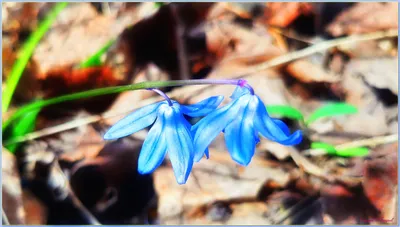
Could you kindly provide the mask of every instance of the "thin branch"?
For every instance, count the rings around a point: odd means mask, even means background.
[[[309,56],[318,52],[335,47],[353,43],[357,42],[387,38],[394,37],[398,36],[398,30],[397,29],[393,30],[383,31],[371,33],[359,35],[354,35],[342,38],[338,38],[333,40],[325,41],[318,43],[306,48],[277,57],[265,62],[254,66],[250,66],[248,71],[239,74],[234,76],[233,78],[240,77],[244,77],[247,75],[255,73],[273,67],[286,63]]]
[[[181,79],[187,80],[190,79],[190,74],[189,63],[187,53],[187,48],[185,36],[185,26],[182,20],[178,10],[178,5],[176,4],[171,4],[170,6],[175,22],[175,40],[177,48],[178,60],[179,75]]]
[[[338,149],[344,149],[358,147],[365,146],[374,147],[378,145],[384,144],[391,143],[398,141],[398,134],[392,134],[392,135],[376,137],[360,140],[351,142],[336,146],[335,148]]]

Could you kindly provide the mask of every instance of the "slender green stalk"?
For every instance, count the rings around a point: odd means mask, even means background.
[[[20,108],[8,119],[3,123],[2,127],[2,131],[4,131],[12,121],[26,114],[35,109],[63,102],[87,98],[104,95],[118,93],[131,90],[135,90],[153,88],[169,87],[187,85],[196,85],[219,84],[226,84],[235,85],[241,80],[213,80],[202,79],[198,80],[185,80],[163,81],[157,81],[143,82],[130,85],[110,87],[95,89],[57,97],[45,100],[41,100],[24,106]]]
[[[51,11],[46,17],[40,24],[37,29],[32,33],[22,47],[22,48],[18,54],[18,58],[14,64],[11,70],[10,75],[7,81],[6,86],[2,95],[2,112],[6,112],[10,104],[13,95],[20,78],[34,50],[41,39],[50,27],[55,20],[59,13],[67,6],[68,2],[58,2]]]
[[[79,68],[85,68],[97,66],[101,66],[102,64],[101,58],[108,50],[114,43],[116,41],[113,39],[109,41],[103,46],[103,47],[94,54],[87,59],[81,63],[79,64]]]

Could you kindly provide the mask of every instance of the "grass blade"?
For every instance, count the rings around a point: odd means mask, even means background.
[[[110,47],[114,44],[115,40],[111,40],[105,44],[101,49],[91,56],[86,60],[79,64],[78,68],[85,68],[101,66],[103,63],[101,59],[102,56],[107,52]]]
[[[331,144],[326,143],[322,142],[312,142],[311,145],[311,149],[321,149],[325,150],[325,152],[331,155],[335,155],[337,151],[336,151],[335,147]]]
[[[20,121],[17,121],[13,126],[11,130],[11,132],[7,138],[15,138],[26,135],[26,134],[31,132],[34,130],[37,117],[41,109],[35,109],[23,116]],[[21,143],[14,143],[16,144],[11,144],[5,147],[12,153],[16,153],[15,152]]]
[[[6,83],[6,86],[2,94],[2,113],[6,112],[10,104],[13,94],[21,76],[34,50],[41,39],[50,27],[55,20],[58,15],[68,4],[67,2],[58,2],[51,11],[46,17],[39,25],[37,29],[32,33],[22,47],[19,53],[18,52],[18,57],[11,70],[10,75]]]
[[[110,94],[120,93],[120,92],[152,88],[171,87],[175,86],[192,85],[200,85],[209,84],[209,81],[201,80],[174,80],[170,81],[151,81],[138,83],[129,85],[108,87],[90,90],[61,96],[45,100],[37,101],[26,105],[19,108],[7,119],[3,122],[2,127],[3,133],[7,127],[16,119],[30,112],[35,109],[64,102],[69,101],[88,98],[93,97]]]
[[[269,105],[266,107],[269,115],[277,115],[281,117],[284,117],[295,120],[303,121],[304,118],[301,112],[298,110],[290,106],[284,105]]]
[[[365,156],[369,154],[369,149],[365,147],[356,147],[352,148],[348,148],[339,150],[337,150],[336,154],[337,156],[346,157],[361,157]]]
[[[354,106],[346,103],[342,103],[338,102],[340,103],[334,103],[325,105],[318,109],[314,111],[306,121],[307,125],[321,118],[348,114],[352,114],[357,113],[358,109]]]

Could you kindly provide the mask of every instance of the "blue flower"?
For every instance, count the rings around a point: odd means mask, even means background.
[[[187,180],[192,168],[195,151],[193,141],[193,136],[191,130],[191,124],[184,118],[183,114],[193,117],[203,116],[215,110],[222,101],[223,96],[214,96],[192,105],[180,105],[177,101],[172,101],[172,106],[166,101],[155,103],[141,108],[132,113],[118,122],[108,130],[104,136],[106,140],[119,138],[127,136],[145,128],[154,123],[147,136],[142,146],[138,162],[138,172],[142,174],[147,174],[153,172],[162,162],[167,152],[171,161],[175,176],[178,184],[184,184]],[[208,151],[203,148],[203,154]]]
[[[294,145],[300,143],[302,139],[301,131],[297,131],[291,134],[289,128],[281,121],[277,119],[272,119],[267,113],[265,105],[257,95],[251,93],[247,87],[238,86],[232,95],[232,102],[225,106],[216,110],[209,114],[192,127],[194,134],[194,144],[196,151],[194,158],[195,161],[199,161],[204,154],[199,151],[204,151],[220,132],[223,130],[227,147],[233,160],[240,164],[245,166],[249,164],[255,152],[255,147],[259,140],[258,133],[271,140],[286,145]]]

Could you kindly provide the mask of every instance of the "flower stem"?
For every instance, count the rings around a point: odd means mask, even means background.
[[[250,90],[251,95],[254,95],[254,89],[248,84],[247,80],[241,79],[240,80],[239,78],[238,83],[237,85],[241,87],[245,87]]]
[[[169,106],[172,106],[173,104],[171,100],[165,93],[158,89],[153,88],[150,88],[146,90],[151,90],[157,93],[161,96],[164,97],[167,102],[168,102]]]
[[[167,87],[181,86],[188,85],[207,85],[211,84],[230,85],[240,85],[244,86],[249,87],[253,90],[244,80],[232,79],[217,80],[205,79],[198,79],[194,80],[183,80],[161,81],[151,81],[138,83],[129,85],[110,87],[103,88],[80,92],[75,93],[52,98],[45,100],[41,100],[28,104],[17,109],[2,125],[2,132],[8,127],[11,122],[20,117],[25,115],[35,109],[64,102],[69,101],[87,98],[104,95],[118,93],[131,90],[147,89]]]

